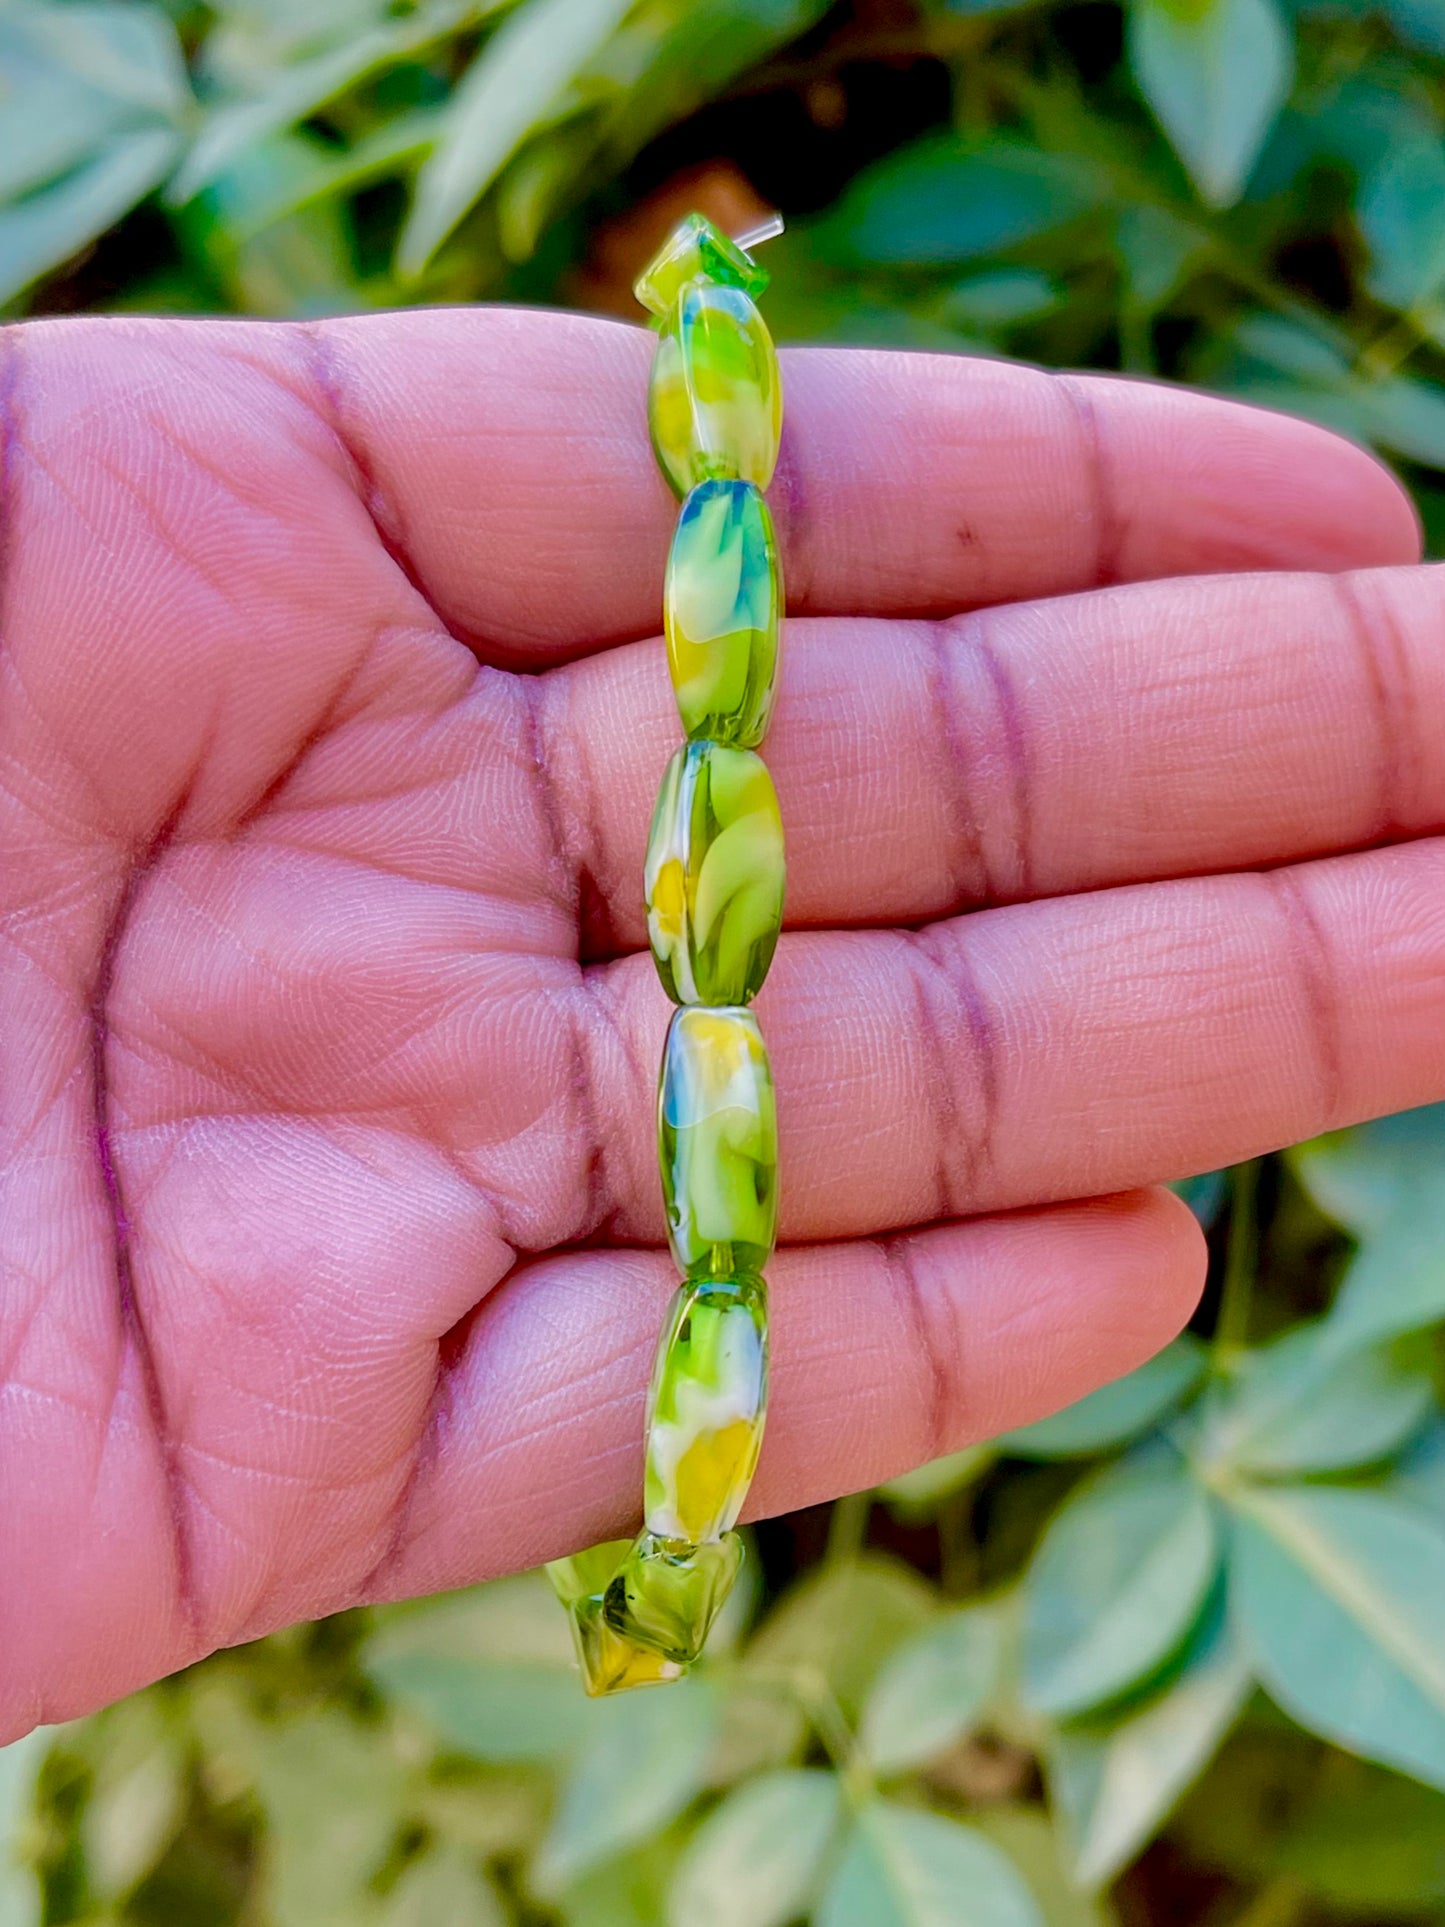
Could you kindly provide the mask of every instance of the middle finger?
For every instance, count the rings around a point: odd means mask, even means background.
[[[1152,879],[1292,861],[1445,828],[1445,654],[1437,647],[1445,605],[1445,570],[1409,566],[1337,576],[1290,574],[1178,579],[984,611],[942,622],[799,618],[786,625],[783,686],[765,754],[779,793],[787,835],[789,925],[914,922],[970,907]],[[599,910],[588,946],[604,952],[643,943],[640,880],[647,821],[661,771],[680,736],[660,643],[630,644],[541,677],[538,708],[563,836]]]

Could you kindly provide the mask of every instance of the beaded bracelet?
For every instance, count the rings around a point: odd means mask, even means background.
[[[664,576],[664,624],[671,677],[686,738],[664,773],[647,844],[644,881],[650,949],[674,1010],[664,1045],[658,1096],[659,1158],[670,1248],[683,1279],[663,1326],[647,1402],[643,1531],[634,1542],[613,1541],[549,1565],[553,1586],[569,1612],[586,1690],[593,1696],[677,1678],[697,1656],[741,1566],[743,1548],[734,1528],[758,1459],[766,1408],[768,1348],[765,1266],[773,1248],[776,1218],[776,1112],[768,1055],[749,1004],[765,977],[780,932],[784,879],[783,832],[774,785],[756,749],[768,726],[776,679],[781,585],[773,527],[763,496],[778,457],[782,403],[776,351],[755,303],[769,279],[745,250],[781,230],[776,218],[734,243],[696,214],[677,228],[634,286],[660,332],[649,387],[649,417],[655,457],[682,504]]]

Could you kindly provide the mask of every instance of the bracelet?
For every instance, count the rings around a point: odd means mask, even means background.
[[[648,396],[653,451],[681,506],[664,577],[664,626],[670,672],[686,740],[665,769],[647,843],[644,881],[650,949],[664,988],[674,1003],[659,1074],[658,1148],[669,1245],[683,1279],[663,1326],[647,1401],[643,1532],[549,1564],[552,1585],[568,1610],[586,1691],[592,1696],[677,1678],[698,1655],[742,1564],[743,1547],[734,1529],[758,1459],[766,1410],[768,1355],[766,1264],[774,1245],[777,1203],[776,1110],[768,1057],[750,1002],[764,979],[780,932],[784,881],[783,831],[775,790],[757,748],[768,726],[776,682],[781,584],[773,525],[763,496],[778,457],[782,403],[776,351],[755,302],[769,278],[745,250],[782,230],[776,217],[734,243],[696,214],[677,228],[634,286],[659,331]]]

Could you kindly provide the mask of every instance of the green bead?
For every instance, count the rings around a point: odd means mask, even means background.
[[[679,1665],[691,1664],[701,1652],[712,1625],[735,1582],[744,1555],[741,1541],[731,1533],[716,1542],[696,1545],[643,1532],[634,1543],[605,1595],[603,1611],[611,1627],[634,1646],[646,1648]]]
[[[750,1000],[764,980],[776,946],[781,922],[785,874],[782,824],[776,794],[765,764],[754,752],[706,742],[685,744],[671,759],[662,780],[647,843],[643,880],[650,944],[662,984],[675,1003],[740,1006]]]
[[[756,299],[767,287],[770,276],[754,260],[703,216],[692,213],[677,227],[634,284],[634,296],[657,318],[665,318],[686,286],[699,281],[735,286]]]
[[[669,1682],[680,1677],[684,1667],[657,1647],[638,1640],[616,1626],[605,1610],[605,1597],[633,1551],[632,1541],[620,1540],[601,1544],[547,1565],[548,1578],[569,1615],[574,1646],[587,1695],[597,1697],[636,1686]]]
[[[760,1276],[686,1284],[677,1294],[660,1339],[649,1396],[643,1510],[648,1530],[662,1539],[683,1539],[699,1546],[720,1539],[735,1524],[757,1464],[766,1413],[768,1362],[765,1285]]]
[[[777,1142],[775,1094],[766,1051],[755,1018],[745,1009],[686,1006],[674,1012],[665,1043],[659,1089],[659,1156],[670,1246],[678,1267],[687,1277],[727,1279],[761,1272],[775,1238]]]
[[[664,593],[664,614],[670,671],[686,736],[751,748],[764,737],[773,703],[781,600],[780,577],[772,520],[759,490],[749,482],[718,479],[703,482],[685,497],[668,559]]]
[[[663,326],[654,359],[649,394],[650,423],[657,460],[678,497],[705,480],[715,478],[744,479],[764,490],[771,479],[777,457],[781,427],[782,398],[776,353],[766,326],[750,296],[736,287],[695,284],[685,287]]]

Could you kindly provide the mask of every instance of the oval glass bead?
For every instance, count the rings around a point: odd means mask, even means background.
[[[747,748],[756,747],[766,732],[774,697],[781,595],[776,543],[771,517],[757,487],[749,482],[717,479],[701,483],[685,497],[668,559],[664,593],[664,616],[670,671],[686,736]]]
[[[745,1008],[707,1009],[689,1005],[674,1012],[665,1043],[659,1089],[659,1157],[669,1242],[679,1270],[690,1279],[759,1274],[774,1245],[776,1222],[777,1136],[775,1094],[766,1051],[755,1019]]]
[[[674,492],[681,497],[700,482],[714,478],[742,479],[766,489],[776,464],[781,429],[782,395],[776,353],[769,333],[752,299],[741,288],[703,284],[685,287],[663,327],[654,359],[649,394],[650,425],[656,457]]]
[[[676,1297],[660,1341],[649,1398],[643,1511],[648,1531],[664,1539],[680,1539],[699,1545],[719,1539],[734,1526],[757,1464],[766,1413],[767,1375],[766,1287],[760,1277],[745,1276],[684,1286]]]
[[[772,781],[763,760],[751,751],[707,742],[685,744],[670,761],[660,787],[647,845],[644,880],[649,939],[659,976],[670,998],[681,1004],[740,1005],[748,1002],[764,981],[780,931],[785,878],[782,822]]]

